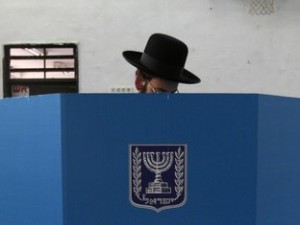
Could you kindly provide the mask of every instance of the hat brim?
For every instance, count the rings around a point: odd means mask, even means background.
[[[168,79],[173,81],[181,83],[192,84],[201,82],[200,78],[199,78],[195,75],[189,71],[185,69],[183,69],[183,71],[181,75],[178,79],[172,79],[168,77],[168,78],[165,77],[164,74],[158,74],[157,71],[154,71],[150,68],[148,68],[141,64],[140,61],[142,54],[141,52],[131,51],[124,51],[123,54],[123,56],[126,60],[128,62],[132,65],[140,69],[150,73],[154,75],[159,77]]]

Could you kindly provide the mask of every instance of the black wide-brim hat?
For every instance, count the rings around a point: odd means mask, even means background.
[[[124,51],[123,56],[129,63],[138,68],[154,76],[159,77],[177,82],[191,84],[200,82],[200,79],[195,75],[184,68],[188,53],[188,49],[186,45],[181,41],[173,37],[163,34],[154,34],[151,35],[143,52],[131,51]]]

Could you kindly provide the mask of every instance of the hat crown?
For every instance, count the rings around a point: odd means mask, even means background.
[[[163,64],[174,65],[180,67],[184,67],[188,53],[188,49],[186,45],[181,41],[173,37],[163,34],[158,34],[158,33],[150,36],[150,37],[145,48],[144,53],[145,53],[160,62],[165,63]]]
[[[195,75],[184,68],[188,53],[188,48],[186,44],[179,40],[173,37],[164,34],[156,33],[149,37],[148,41],[144,50],[144,52],[130,51],[124,51],[123,54],[124,58],[131,64],[143,71],[148,73],[154,76],[177,82],[186,83],[199,83],[200,79]]]

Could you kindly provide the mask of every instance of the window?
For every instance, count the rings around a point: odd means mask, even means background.
[[[3,83],[4,97],[24,96],[31,95],[57,93],[78,93],[78,68],[77,45],[73,44],[25,44],[21,45],[4,45],[4,64]]]

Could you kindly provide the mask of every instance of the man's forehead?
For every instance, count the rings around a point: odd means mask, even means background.
[[[165,79],[160,77],[154,76],[152,77],[152,81],[158,83],[156,84],[161,84],[173,86],[178,86],[178,82],[177,82],[170,80]]]

